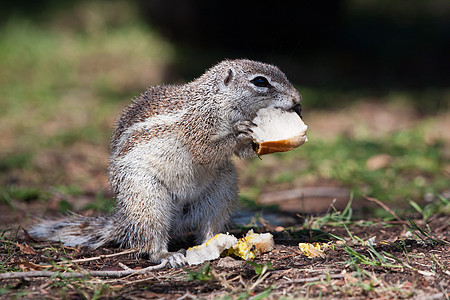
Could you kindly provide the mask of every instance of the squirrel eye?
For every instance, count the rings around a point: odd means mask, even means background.
[[[258,76],[251,80],[251,83],[258,87],[270,87],[270,84],[266,78],[262,76]]]

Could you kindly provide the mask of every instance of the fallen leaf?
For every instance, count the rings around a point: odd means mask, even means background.
[[[26,271],[37,271],[44,270],[52,266],[50,265],[41,265],[30,262],[25,261],[21,261],[19,262],[15,262],[14,265],[17,265],[21,270]]]
[[[24,244],[16,243],[16,246],[18,246],[20,250],[23,254],[32,254],[32,255],[36,254],[36,253],[33,248],[29,245],[28,244]]]

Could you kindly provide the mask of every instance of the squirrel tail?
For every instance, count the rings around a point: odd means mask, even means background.
[[[38,240],[62,242],[66,246],[87,246],[91,248],[96,248],[110,244],[115,243],[115,225],[112,218],[102,217],[87,217],[74,214],[65,219],[59,220],[43,220],[39,223],[33,226],[29,231],[30,236]]]

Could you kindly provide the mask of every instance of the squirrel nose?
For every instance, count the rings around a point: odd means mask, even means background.
[[[294,98],[294,102],[295,104],[299,104],[301,102],[302,98],[302,96],[298,90],[295,90]]]

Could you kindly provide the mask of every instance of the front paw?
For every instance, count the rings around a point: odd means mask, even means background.
[[[174,254],[169,257],[168,256],[168,261],[171,267],[174,268],[178,268],[187,265],[187,261],[185,255],[184,255],[181,253],[174,253]]]
[[[243,120],[235,123],[234,128],[234,132],[235,130],[236,137],[239,143],[244,142],[248,142],[253,140],[252,136],[253,132],[252,127],[256,127],[256,124],[249,120]]]
[[[172,268],[178,268],[187,265],[186,255],[185,257],[186,252],[183,248],[179,251],[174,253],[175,252],[168,252],[163,255],[161,255],[160,260],[167,259],[167,260],[169,264]]]

